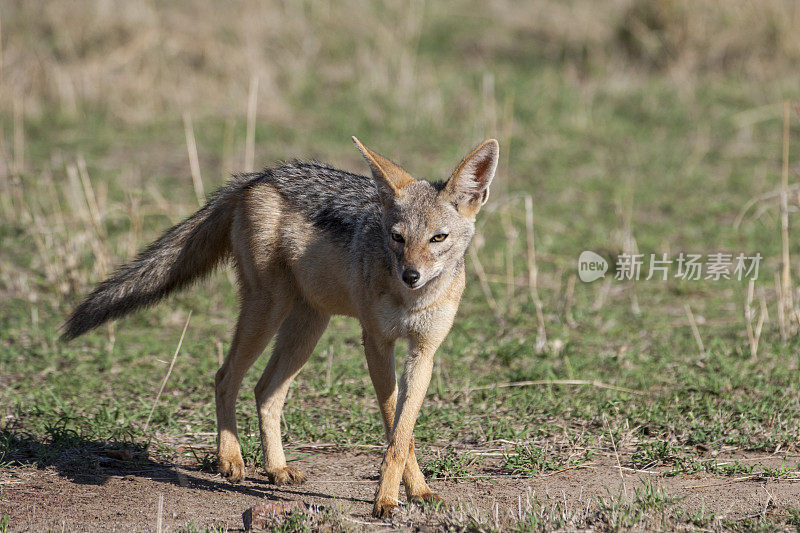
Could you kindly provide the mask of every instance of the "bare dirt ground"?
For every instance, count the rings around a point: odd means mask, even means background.
[[[217,475],[198,470],[196,462],[163,463],[146,459],[121,460],[102,456],[91,474],[82,474],[80,467],[12,468],[0,472],[0,513],[7,516],[10,531],[153,531],[157,527],[159,499],[163,497],[163,531],[210,528],[243,530],[242,512],[261,501],[300,501],[334,511],[342,525],[352,530],[426,530],[442,528],[447,512],[424,511],[415,507],[403,507],[389,523],[375,520],[370,515],[381,455],[373,451],[357,452],[325,449],[312,451],[294,463],[310,475],[305,485],[277,488],[268,483],[265,476],[251,472],[245,482],[233,486]],[[499,527],[514,521],[521,506],[534,499],[557,502],[570,512],[580,512],[603,498],[609,500],[632,496],[648,479],[689,513],[712,513],[724,520],[741,520],[783,510],[800,502],[800,484],[797,480],[765,477],[760,475],[720,476],[705,474],[663,477],[663,469],[639,470],[619,468],[615,454],[598,454],[591,462],[560,471],[528,477],[517,477],[499,474],[500,457],[490,455],[476,470],[474,478],[454,480],[431,480],[431,485],[446,501],[452,515],[483,516]],[[798,456],[739,453],[720,459],[775,468],[797,463]],[[625,464],[625,453],[619,459]]]

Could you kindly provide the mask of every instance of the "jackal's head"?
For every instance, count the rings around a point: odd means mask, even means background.
[[[497,166],[499,151],[498,141],[491,139],[483,142],[463,159],[447,181],[433,183],[413,178],[397,164],[370,150],[353,137],[354,142],[369,164],[379,189],[384,213],[385,244],[400,280],[410,289],[418,289],[444,272],[452,271],[460,265],[473,234],[475,216],[488,198],[489,188]]]

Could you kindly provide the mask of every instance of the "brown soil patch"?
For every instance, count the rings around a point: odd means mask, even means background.
[[[380,460],[379,453],[332,450],[315,450],[293,463],[310,474],[305,485],[279,488],[270,485],[265,476],[251,473],[243,484],[231,485],[217,475],[199,471],[194,462],[170,463],[105,460],[89,474],[82,475],[79,469],[21,467],[0,471],[0,515],[7,514],[10,531],[94,531],[98,530],[155,531],[159,498],[163,497],[163,531],[183,530],[191,522],[198,528],[215,526],[232,530],[242,529],[242,512],[262,500],[298,501],[337,510],[349,527],[356,530],[377,530],[389,525],[370,516]],[[568,510],[584,509],[598,498],[620,497],[624,484],[614,455],[600,455],[589,463],[568,469],[524,478],[500,474],[501,457],[489,456],[475,471],[484,479],[434,480],[429,484],[457,510],[453,513],[484,514],[502,525],[509,522],[528,497],[565,503]],[[726,520],[739,520],[768,512],[786,514],[786,509],[800,503],[800,483],[794,480],[746,476],[716,476],[701,474],[665,478],[657,469],[642,471],[623,469],[625,491],[629,497],[649,478],[671,497],[682,498],[678,505],[692,512],[703,508]],[[392,526],[411,529],[441,525],[443,515],[414,508],[402,509],[394,519]],[[772,468],[797,464],[797,457],[760,454],[738,454],[728,458]]]

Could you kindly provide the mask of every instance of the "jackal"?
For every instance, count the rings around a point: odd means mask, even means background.
[[[475,215],[486,201],[498,161],[499,145],[493,138],[482,143],[462,160],[448,180],[434,183],[414,179],[398,165],[352,139],[371,168],[372,178],[309,162],[296,161],[255,173],[236,175],[197,212],[172,228],[94,289],[65,322],[63,339],[70,340],[101,324],[151,304],[207,274],[223,261],[232,258],[239,281],[241,308],[230,350],[215,379],[219,472],[233,483],[244,479],[245,469],[237,434],[235,405],[244,375],[277,333],[274,351],[255,389],[266,475],[273,484],[301,483],[307,478],[301,470],[287,465],[281,442],[280,417],[289,386],[308,359],[333,314],[355,317],[361,322],[367,364],[376,393],[388,442],[373,510],[374,516],[387,517],[397,506],[401,478],[409,501],[439,501],[439,497],[428,487],[414,454],[413,429],[430,381],[434,354],[452,326],[465,284],[464,256],[474,232]],[[394,360],[394,342],[401,337],[409,339],[409,351],[398,391]]]

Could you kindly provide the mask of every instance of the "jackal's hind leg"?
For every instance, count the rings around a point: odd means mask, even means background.
[[[235,412],[235,405],[244,375],[263,351],[282,321],[288,306],[280,302],[252,298],[242,300],[242,305],[231,347],[225,361],[216,374],[215,389],[218,438],[217,467],[220,474],[233,482],[240,482],[245,477],[245,468],[241,453],[238,436]]]
[[[259,418],[260,432],[265,462],[266,472],[271,482],[277,485],[303,483],[306,479],[305,475],[299,468],[287,466],[281,441],[280,420],[283,407],[288,390],[291,383],[307,361],[328,323],[329,317],[312,308],[305,301],[296,301],[283,324],[279,329],[273,353],[268,364],[255,389],[255,394]]]

